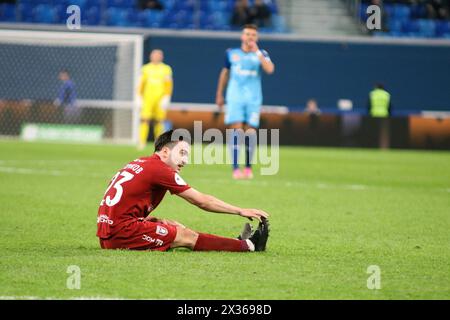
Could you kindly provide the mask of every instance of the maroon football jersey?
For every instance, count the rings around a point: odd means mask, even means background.
[[[126,227],[139,218],[145,218],[157,207],[163,198],[167,190],[172,194],[178,194],[190,188],[178,174],[169,166],[163,162],[157,154],[151,155],[153,156],[140,158],[129,163],[113,177],[104,195],[99,207],[97,221],[97,236],[104,239],[111,237],[119,232],[126,234]]]

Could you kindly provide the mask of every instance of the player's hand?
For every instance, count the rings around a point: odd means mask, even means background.
[[[220,111],[223,107],[223,106],[225,103],[224,97],[221,95],[217,95],[216,98],[216,105],[219,107]]]
[[[160,103],[161,107],[163,110],[167,110],[169,107],[171,101],[171,97],[170,95],[166,95],[162,97]]]
[[[253,52],[255,52],[259,50],[259,47],[255,41],[250,41],[249,43],[248,41],[248,46],[250,51]]]
[[[253,217],[254,218],[261,222],[262,219],[266,219],[270,216],[269,215],[267,212],[257,209],[242,209],[240,213],[239,214],[240,216],[248,218],[251,221],[253,221]]]

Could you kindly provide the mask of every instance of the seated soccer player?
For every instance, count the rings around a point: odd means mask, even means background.
[[[150,156],[137,159],[129,163],[115,174],[106,190],[98,211],[97,226],[97,233],[102,249],[121,249],[166,251],[171,248],[184,247],[197,251],[233,251],[244,252],[265,250],[269,232],[267,219],[269,215],[264,211],[256,209],[245,209],[230,204],[196,190],[188,185],[179,174],[181,170],[187,163],[191,145],[181,137],[174,140],[174,130],[162,134],[155,142],[155,153]],[[172,194],[175,194],[201,209],[212,212],[233,214],[250,219],[256,219],[260,221],[258,228],[251,234],[242,235],[237,239],[218,236],[194,231],[175,221],[155,218],[152,214],[163,198],[167,190]]]

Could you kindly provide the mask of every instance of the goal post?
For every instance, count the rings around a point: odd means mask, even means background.
[[[38,31],[0,30],[0,136],[21,137],[30,140],[43,138],[68,140],[76,141],[77,134],[73,130],[96,128],[101,130],[101,141],[108,141],[124,143],[137,143],[138,135],[140,99],[137,92],[140,71],[143,60],[143,36],[134,34],[93,33],[83,32]],[[34,130],[29,130],[26,136],[23,131],[28,125],[33,125]],[[52,134],[38,134],[42,127]],[[68,74],[68,79],[64,79],[60,72]],[[86,138],[79,141],[90,141]]]

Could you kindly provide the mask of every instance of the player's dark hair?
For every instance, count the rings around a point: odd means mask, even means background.
[[[258,31],[258,26],[254,24],[245,24],[242,28],[242,30],[247,29],[251,29],[257,31]]]
[[[375,86],[375,88],[381,89],[385,90],[383,89],[385,88],[383,83],[376,83]]]
[[[189,138],[179,133],[172,129],[172,130],[167,131],[162,134],[156,139],[155,144],[155,152],[161,151],[163,147],[168,146],[166,147],[172,148],[180,141],[185,141],[189,143]]]

